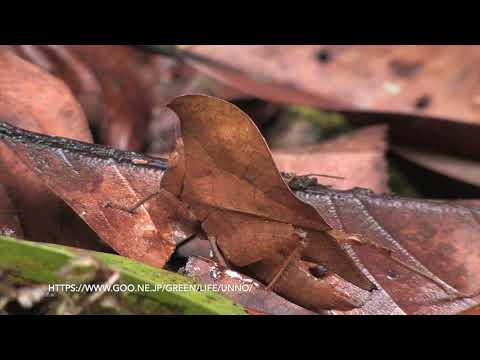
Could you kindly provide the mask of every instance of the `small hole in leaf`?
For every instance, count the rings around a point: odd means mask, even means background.
[[[323,49],[319,51],[316,56],[318,61],[322,64],[326,64],[330,62],[332,59],[331,53],[327,49]]]
[[[391,280],[393,280],[397,278],[398,276],[397,272],[393,271],[389,271],[387,275],[387,277]]]
[[[426,109],[430,104],[431,102],[431,97],[427,95],[425,95],[418,98],[415,103],[415,108],[419,109],[420,110]]]
[[[319,278],[323,278],[328,272],[328,268],[325,266],[321,265],[317,265],[310,268],[309,269],[310,272],[314,277]]]

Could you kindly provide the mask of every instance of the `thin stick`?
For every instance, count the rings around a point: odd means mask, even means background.
[[[208,239],[210,243],[213,253],[217,260],[220,265],[226,268],[228,268],[227,262],[221,253],[217,245],[216,237],[214,236],[208,236]]]
[[[353,242],[360,245],[366,245],[370,246],[374,248],[381,254],[385,256],[399,265],[431,281],[439,287],[449,295],[450,299],[463,298],[469,296],[459,292],[455,289],[451,287],[447,284],[423,270],[421,270],[401,260],[394,256],[395,252],[388,248],[380,245],[374,242],[362,239],[356,236],[348,236],[346,237],[341,235],[335,231],[330,231],[329,233],[334,236],[335,239],[346,242],[351,244]]]
[[[345,179],[344,177],[332,176],[333,175],[318,174],[307,174],[305,175],[300,175],[303,176],[310,177],[314,176],[330,178],[342,180],[346,180]]]
[[[276,284],[280,277],[284,272],[289,264],[290,264],[297,252],[299,248],[303,246],[304,245],[303,241],[300,241],[296,246],[295,248],[287,258],[286,258],[281,267],[275,276],[270,282],[266,288],[266,290],[271,290],[275,284]]]
[[[467,295],[459,292],[455,289],[446,284],[427,273],[417,269],[411,265],[402,261],[393,256],[393,252],[390,256],[390,259],[396,263],[412,271],[417,274],[426,278],[431,281],[438,286],[444,291],[446,292],[451,300],[462,297],[467,297]]]
[[[133,205],[130,207],[126,209],[126,211],[132,214],[133,214],[134,211],[156,196],[161,192],[157,191],[153,193],[138,201]]]

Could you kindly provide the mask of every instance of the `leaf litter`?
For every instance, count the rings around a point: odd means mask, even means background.
[[[281,170],[302,175],[327,174],[341,179],[280,174],[262,136],[250,118],[231,104],[204,96],[183,96],[173,100],[159,118],[167,125],[156,133],[167,136],[151,149],[164,159],[93,145],[87,121],[119,132],[108,130],[101,141],[122,149],[140,149],[145,140],[143,134],[151,121],[153,74],[149,57],[121,47],[110,47],[116,55],[107,61],[105,57],[107,46],[15,46],[15,51],[66,82],[81,105],[76,102],[67,87],[3,49],[0,58],[12,70],[1,78],[14,77],[0,87],[6,98],[0,108],[3,120],[36,133],[24,131],[2,123],[0,133],[3,144],[1,157],[7,169],[19,169],[3,179],[2,204],[7,216],[3,221],[30,236],[34,227],[24,217],[41,194],[50,194],[43,204],[57,204],[57,213],[69,213],[57,196],[78,214],[51,224],[70,224],[70,232],[81,229],[80,217],[93,229],[76,244],[80,247],[99,246],[97,235],[119,253],[162,268],[177,249],[175,256],[207,256],[211,259],[190,258],[188,269],[202,268],[204,281],[214,272],[227,282],[256,282],[262,290],[250,296],[229,293],[252,314],[310,312],[325,314],[446,314],[474,311],[478,298],[476,235],[479,230],[478,200],[440,201],[407,199],[385,194],[381,196],[361,187],[386,193],[385,130],[381,127],[362,129],[310,148],[274,150],[274,158],[291,158],[289,166],[278,164]],[[313,104],[338,109],[346,104],[327,96],[322,99],[301,88],[280,89],[283,84],[246,76],[228,65],[186,57],[181,60],[199,69],[207,64],[211,75],[247,93],[290,104]],[[438,130],[445,121],[430,122],[424,115],[443,117],[450,123],[460,120],[454,129],[457,133],[463,124],[472,126],[471,118],[454,119],[448,111],[461,103],[452,97],[452,108],[440,107],[429,99],[423,109],[416,102],[414,113],[419,116],[417,135],[425,136],[421,127],[428,123]],[[441,172],[451,171],[442,158],[410,152],[406,155],[416,162]],[[115,93],[101,72],[135,85],[130,89]],[[478,157],[468,138],[463,144],[445,143],[446,149]],[[57,90],[46,94],[45,103],[23,95],[35,92],[33,85]],[[128,116],[116,124],[113,115],[109,115],[110,120],[99,120],[116,107]],[[472,167],[467,164],[467,173],[454,169],[456,178],[475,184],[475,176],[465,177]],[[31,190],[31,203],[18,201],[21,189]],[[32,187],[12,181],[18,172],[31,181]],[[78,125],[75,134],[63,124],[72,115]],[[424,143],[444,143],[443,132]],[[381,100],[373,111],[396,111],[394,106],[383,109]],[[165,70],[165,59],[155,56],[160,72]],[[458,59],[442,55],[437,65]],[[337,154],[339,166],[324,161]],[[134,92],[146,94],[143,100],[132,100]],[[363,168],[368,175],[363,183],[358,176]],[[390,66],[394,71],[407,69],[392,62]],[[352,161],[349,165],[343,155],[349,150]],[[397,137],[399,127],[391,121],[393,133]],[[313,152],[318,152],[318,161],[307,157]],[[395,92],[394,86],[387,84],[384,91]],[[24,81],[26,73],[38,82]],[[346,56],[355,50],[347,49],[338,56]],[[116,65],[115,57],[129,59]],[[306,163],[295,161],[304,153]],[[370,154],[359,162],[362,151]],[[414,76],[426,76],[420,68]],[[337,173],[344,166],[350,173]],[[265,112],[267,121],[275,112]],[[426,62],[424,68],[436,67]]]

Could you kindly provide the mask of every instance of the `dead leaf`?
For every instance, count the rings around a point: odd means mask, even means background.
[[[99,117],[101,111],[102,88],[100,83],[84,61],[80,61],[82,60],[66,47],[62,45],[17,45],[12,47],[19,56],[30,62],[39,66],[53,75],[61,79],[68,85],[78,101],[81,105],[89,121],[94,125],[98,125]]]
[[[263,74],[256,74],[250,73],[234,66],[205,57],[201,60],[196,56],[189,55],[185,50],[183,60],[195,69],[243,93],[276,103],[283,104],[291,104],[325,106],[325,108],[336,109],[341,109],[344,103],[337,103],[332,100],[326,100],[304,91],[297,87],[295,83],[289,83],[287,87]]]
[[[288,188],[276,168],[265,141],[252,121],[236,107],[224,101],[210,97],[197,95],[177,97],[169,106],[180,118],[183,143],[178,142],[177,151],[184,162],[167,170],[165,179],[178,179],[163,184],[164,188],[191,206],[193,211],[209,238],[214,240],[227,260],[240,268],[264,260],[268,262],[262,270],[264,281],[272,279],[279,268],[279,261],[285,260],[299,243],[299,237],[304,237],[306,242],[317,241],[326,244],[322,247],[329,250],[325,256],[331,256],[334,272],[338,271],[343,278],[365,289],[371,289],[371,283],[356,269],[331,236],[327,233],[331,228],[312,207],[298,200]],[[309,304],[317,308],[335,306],[350,308],[358,305],[358,300],[347,298],[343,293],[335,291],[335,286],[320,279],[312,279],[308,273],[298,268],[298,261],[294,261],[292,271],[301,282],[282,287],[282,277],[274,287],[283,289],[281,294],[287,298],[295,298],[306,287],[315,284],[313,292],[316,296],[309,299]],[[178,180],[183,178],[183,186],[178,189]],[[174,188],[169,184],[177,184]]]
[[[454,313],[473,304],[480,287],[480,278],[476,276],[480,260],[475,241],[480,229],[478,207],[465,207],[453,203],[403,199],[385,195],[375,195],[367,190],[335,191],[321,186],[317,190],[296,193],[301,199],[314,205],[323,218],[337,230],[359,235],[378,247],[344,245],[345,249],[360,268],[380,288],[370,293],[352,285],[356,282],[342,274],[349,273],[349,265],[338,253],[335,242],[326,241],[321,231],[310,232],[307,224],[302,225],[309,234],[304,254],[295,253],[295,241],[290,238],[295,232],[290,219],[277,222],[274,216],[258,212],[248,198],[251,190],[239,191],[231,196],[232,189],[247,189],[254,186],[262,186],[262,179],[273,166],[262,158],[261,149],[250,155],[257,144],[241,123],[246,116],[226,103],[199,96],[186,96],[175,100],[170,107],[178,113],[182,123],[182,137],[185,144],[185,175],[181,199],[191,205],[207,234],[215,237],[223,255],[244,272],[268,284],[280,270],[288,256],[295,255],[274,289],[287,299],[316,311],[332,307],[336,313]],[[315,276],[314,271],[318,265],[326,265],[326,273]],[[274,188],[274,179],[270,179],[264,189]],[[254,172],[255,166],[263,171],[258,175]],[[242,179],[251,179],[245,188]],[[256,196],[256,204],[261,204],[262,198]],[[392,254],[390,259],[380,247]],[[335,274],[341,274],[350,284]],[[223,203],[218,199],[228,199]]]
[[[356,187],[367,188],[379,193],[385,193],[389,191],[388,187],[387,166],[384,156],[387,147],[386,140],[386,126],[379,125],[353,131],[334,139],[318,145],[279,149],[274,150],[272,155],[278,168],[282,171],[299,175],[316,174],[324,174],[336,176],[344,179],[330,179],[326,177],[317,177],[318,181],[326,186],[332,186],[337,189],[344,190]]]
[[[123,150],[139,150],[143,144],[143,135],[147,128],[151,113],[152,95],[149,90],[141,81],[136,71],[142,62],[147,62],[142,53],[126,46],[104,45],[69,45],[68,48],[88,65],[102,86],[102,112],[98,115],[102,117],[101,125],[107,129],[102,134],[103,138],[100,142]]]
[[[408,46],[388,45],[362,46],[340,45],[195,45],[183,51],[187,54],[192,53],[204,57],[207,61],[194,57],[185,56],[189,63],[213,77],[247,93],[272,101],[290,104],[294,103],[333,109],[425,115],[462,122],[478,124],[480,105],[478,79],[480,75],[480,69],[477,64],[480,53],[480,46],[428,46],[424,45]]]
[[[16,126],[40,133],[46,133],[91,142],[92,138],[84,115],[81,108],[65,85],[36,66],[24,61],[7,49],[0,49],[0,118]],[[0,143],[0,182],[9,188],[12,200],[19,212],[19,216],[25,235],[29,240],[42,242],[51,241],[61,244],[77,246],[81,243],[83,247],[100,250],[104,248],[98,244],[96,235],[92,232],[53,194],[44,186],[41,180],[28,169],[8,147]],[[67,232],[70,236],[64,236]]]
[[[393,196],[377,195],[365,190],[345,191],[337,191],[322,187],[314,187],[295,193],[299,198],[312,204],[333,223],[335,228],[355,232],[395,251],[395,256],[418,269],[424,269],[461,291],[475,296],[462,298],[452,299],[433,282],[395,262],[370,247],[345,245],[345,249],[355,262],[379,288],[368,294],[363,294],[364,304],[352,310],[342,311],[338,309],[326,312],[333,315],[346,314],[352,315],[407,314],[453,314],[473,311],[480,301],[477,288],[479,281],[478,273],[479,259],[477,235],[480,225],[480,207],[463,205],[460,201],[449,202],[406,199]],[[200,240],[203,244],[190,249],[189,255],[209,253],[208,241]],[[348,294],[362,298],[358,288],[347,283],[343,283],[341,288]],[[307,259],[309,254],[323,254],[325,251],[312,251],[308,249],[303,256]],[[329,269],[330,265],[323,260],[315,259]],[[308,261],[303,261],[306,266],[308,272]],[[244,274],[249,269],[241,269]],[[321,243],[311,242],[313,246]]]
[[[162,159],[155,159],[138,154],[118,151],[107,147],[26,132],[4,124],[0,124],[0,139],[58,196],[62,199],[108,244],[120,254],[161,268],[169,258],[175,247],[175,243],[189,236],[191,232],[188,221],[182,218],[182,222],[175,220],[182,215],[179,201],[165,191],[160,195],[158,201],[151,201],[141,206],[132,214],[126,209],[159,189],[159,185],[166,167],[166,161]]]
[[[299,198],[313,205],[319,212],[334,228],[348,232],[357,234],[393,251],[396,258],[417,269],[430,273],[434,278],[464,294],[475,297],[458,298],[453,300],[434,282],[398,264],[371,247],[345,245],[346,249],[361,269],[372,278],[379,289],[363,307],[347,312],[354,314],[374,314],[383,309],[396,312],[400,309],[407,314],[454,314],[479,302],[480,279],[479,275],[480,257],[478,245],[480,226],[480,207],[461,205],[452,202],[406,199],[393,196],[377,195],[365,190],[337,191],[322,187],[296,192]]]
[[[237,92],[203,75],[179,62],[163,56],[154,56],[129,46],[117,45],[17,45],[12,47],[18,55],[40,67],[66,82],[83,108],[89,121],[97,131],[101,143],[125,150],[138,150],[152,143],[147,152],[157,154],[167,153],[175,147],[175,137],[170,134],[178,127],[163,110],[163,106],[176,96],[188,93],[202,93],[216,95],[231,99],[245,97]]]
[[[92,137],[82,109],[63,82],[50,75],[39,68],[21,59],[8,49],[0,49],[1,73],[0,79],[1,103],[0,114],[3,119],[8,119],[11,123],[32,131],[47,132],[53,135],[65,137],[83,141],[92,142]]]
[[[314,209],[295,198],[286,185],[276,168],[265,141],[252,121],[240,110],[227,102],[207,96],[195,95],[177,97],[169,106],[180,117],[182,138],[185,148],[185,163],[184,186],[180,195],[186,203],[198,203],[221,209],[230,210],[322,231],[330,230],[330,226],[320,218]],[[230,189],[243,189],[233,193]]]
[[[144,137],[151,114],[152,100],[152,95],[148,86],[141,81],[145,79],[137,72],[149,60],[142,52],[127,46],[105,45],[21,45],[14,48],[18,53],[66,82],[82,105],[91,123],[100,127],[100,142],[125,150],[138,150],[144,145]]]
[[[180,51],[186,62],[217,80],[262,99],[284,104],[298,104],[347,113],[352,120],[370,123],[374,120],[383,122],[388,121],[393,135],[392,139],[400,144],[409,144],[415,146],[441,146],[446,152],[480,160],[479,133],[479,89],[478,82],[480,68],[476,65],[480,52],[480,46],[424,45],[407,46],[389,45],[256,45],[240,46],[224,45],[220,46],[198,45]]]

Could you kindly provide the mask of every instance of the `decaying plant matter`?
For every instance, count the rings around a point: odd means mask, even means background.
[[[120,253],[161,267],[172,253],[176,242],[181,242],[194,233],[207,238],[227,265],[251,275],[291,301],[318,312],[329,309],[347,311],[364,306],[377,286],[360,270],[373,269],[377,284],[381,278],[398,277],[405,281],[421,282],[437,293],[440,301],[453,302],[475,294],[477,287],[474,270],[458,264],[465,274],[458,278],[460,268],[453,272],[435,264],[424,265],[431,257],[420,260],[424,252],[438,251],[436,259],[448,259],[450,266],[456,266],[455,259],[472,258],[472,264],[478,263],[473,248],[475,235],[478,231],[478,209],[425,202],[418,204],[360,191],[334,193],[333,189],[312,193],[310,187],[295,196],[289,189],[277,169],[263,139],[256,128],[244,113],[226,102],[203,96],[183,96],[169,105],[181,118],[182,136],[168,166],[165,161],[88,144],[30,133],[3,124],[0,133],[4,143],[33,171],[41,176],[46,185],[69,204],[104,240]],[[360,246],[359,253],[370,252],[368,259],[377,259],[372,264],[359,267],[343,248],[364,238],[379,247]],[[436,214],[444,212],[449,215],[450,222],[442,221],[437,233],[425,233],[429,223],[422,223],[422,212],[431,208],[426,221]],[[410,241],[416,242],[420,236],[424,245],[433,242],[427,249],[412,247],[413,256],[407,249]],[[385,230],[396,225],[402,215],[414,231],[409,233],[407,228]],[[448,234],[459,246],[447,248],[442,245],[441,234]],[[380,264],[389,264],[388,270],[375,268]],[[314,207],[307,204],[315,197]],[[458,299],[452,298],[452,294],[459,294]],[[390,211],[380,212],[383,206]],[[317,201],[323,195],[325,201]]]
[[[175,93],[156,95],[152,74],[170,74],[174,66],[126,46],[15,46],[0,50],[0,234],[20,238],[116,253],[158,268],[173,267],[169,261],[184,259],[185,273],[207,284],[251,284],[253,290],[248,293],[225,293],[252,314],[449,314],[478,312],[480,296],[480,208],[475,200],[465,201],[412,199],[390,194],[385,155],[389,141],[385,124],[355,130],[319,145],[274,150],[272,154],[260,129],[249,115],[228,101],[205,95],[175,95],[195,89],[223,89],[218,85],[188,84],[189,74],[183,63],[173,64],[184,70]],[[256,76],[245,77],[252,65],[242,65],[242,72],[219,59],[212,62],[186,56],[183,61],[239,90],[224,97],[239,98],[248,93],[281,103],[297,103],[358,110],[359,93],[353,92],[349,103],[330,90],[314,89],[301,76],[299,89],[288,87],[288,73],[281,76],[276,68],[269,69],[276,82],[261,82]],[[401,77],[405,87],[411,86],[411,79],[424,68],[391,62],[404,53],[384,51],[380,53],[390,60],[392,76]],[[446,173],[444,157],[425,157],[425,152],[394,146],[394,150],[413,161]],[[460,179],[477,186],[475,160],[454,162],[468,171]],[[347,57],[344,67],[356,72],[351,59],[353,49],[337,47],[330,54]],[[155,143],[145,132],[156,127],[166,137],[168,145]],[[273,118],[275,111],[258,111],[259,103],[243,105],[253,113]],[[452,107],[441,107],[431,114],[456,122],[451,117]],[[383,111],[386,102],[383,95],[373,92],[375,111]],[[193,48],[187,50],[209,58],[208,48]],[[472,126],[472,112],[465,113],[464,123]],[[405,105],[400,101],[388,111],[397,112]],[[281,48],[277,58],[290,59]],[[90,128],[96,129],[95,139],[102,144],[95,144]],[[422,75],[431,81],[431,69]],[[455,60],[444,56],[442,62]],[[385,91],[395,91],[391,84]],[[139,152],[150,148],[150,154]]]

